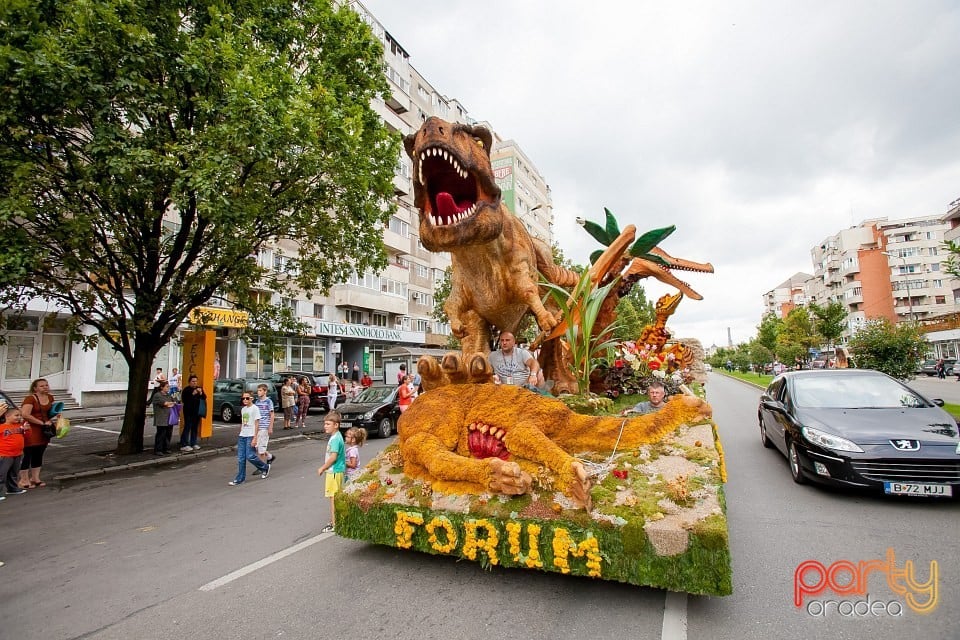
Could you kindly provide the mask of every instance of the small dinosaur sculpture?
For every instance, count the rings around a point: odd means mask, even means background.
[[[572,454],[585,451],[611,451],[616,447],[623,449],[658,440],[682,424],[710,418],[711,407],[696,396],[675,396],[658,412],[632,418],[587,416],[574,413],[560,400],[536,394],[519,387],[478,383],[468,375],[465,384],[448,384],[421,395],[400,418],[398,426],[405,475],[428,480],[440,491],[521,495],[533,489],[536,479],[564,493],[577,504],[589,509],[591,481],[584,467]],[[477,377],[484,376],[478,362]]]

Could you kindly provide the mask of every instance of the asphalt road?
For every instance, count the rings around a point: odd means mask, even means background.
[[[329,517],[316,469],[323,455],[323,441],[299,439],[275,450],[279,460],[267,481],[252,477],[241,487],[226,486],[237,464],[229,455],[69,485],[63,490],[12,496],[0,504],[3,544],[0,555],[0,636],[7,638],[347,638],[642,638],[764,639],[773,638],[960,638],[956,622],[960,595],[960,502],[919,502],[831,492],[792,484],[784,458],[760,447],[755,418],[757,390],[714,374],[707,388],[723,438],[730,475],[727,492],[735,594],[725,598],[684,597],[615,583],[516,570],[484,570],[477,564],[385,548],[317,533]],[[901,617],[845,617],[835,610],[822,617],[793,606],[794,569],[805,560],[860,562],[885,558],[888,547],[894,549],[898,566],[913,560],[917,579],[927,580],[930,561],[938,561],[938,607],[925,616],[906,609]],[[871,600],[901,600],[875,572],[867,578]],[[370,440],[361,452],[366,460],[388,441]],[[817,599],[856,600],[823,593]]]

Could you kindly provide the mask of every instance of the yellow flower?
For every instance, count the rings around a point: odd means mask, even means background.
[[[419,525],[423,524],[423,515],[415,512],[409,512],[397,511],[394,531],[396,535],[397,547],[407,549],[412,546],[412,537],[414,533],[414,529],[411,524]]]
[[[463,552],[466,557],[475,561],[479,550],[485,552],[491,565],[495,565],[499,563],[498,555],[496,550],[499,543],[499,533],[495,526],[487,519],[472,519],[464,521],[465,537]],[[484,529],[487,535],[482,539],[478,537],[478,529]]]
[[[451,521],[444,516],[436,516],[427,525],[426,529],[429,535],[428,541],[433,549],[441,553],[450,553],[456,546],[458,538],[456,529]],[[443,529],[446,537],[446,543],[441,544],[436,534],[438,528]]]

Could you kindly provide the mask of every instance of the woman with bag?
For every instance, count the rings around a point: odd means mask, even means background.
[[[50,441],[56,434],[56,428],[49,414],[55,398],[49,392],[49,385],[47,379],[37,379],[32,382],[29,389],[29,394],[24,400],[21,406],[22,419],[31,425],[31,429],[24,435],[25,443],[18,482],[22,488],[34,488],[47,486],[40,477],[44,453]]]
[[[171,422],[172,409],[176,404],[170,392],[170,386],[168,382],[161,382],[155,391],[152,402],[154,413],[154,420],[156,431],[154,446],[154,455],[160,456],[170,454],[169,447],[171,439],[173,426]]]

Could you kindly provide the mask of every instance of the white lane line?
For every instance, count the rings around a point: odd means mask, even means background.
[[[97,431],[105,433],[109,433],[115,435],[119,435],[119,431],[105,429],[83,425],[71,425],[71,430],[76,429],[81,429],[86,430]]]
[[[687,636],[687,594],[668,591],[665,598],[662,627],[661,640],[686,640]]]
[[[224,576],[199,587],[199,591],[211,591],[222,586],[286,557],[334,535],[333,533],[323,533],[315,536],[271,555],[265,558],[239,569]]]

